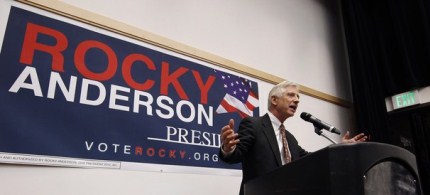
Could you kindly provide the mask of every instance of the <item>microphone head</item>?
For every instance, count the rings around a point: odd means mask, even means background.
[[[304,112],[302,112],[300,116],[303,120],[308,121],[309,121],[309,120],[312,115],[308,113]]]

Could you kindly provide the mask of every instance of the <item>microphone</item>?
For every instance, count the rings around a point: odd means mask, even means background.
[[[313,125],[317,128],[321,129],[325,129],[333,133],[340,134],[340,130],[333,126],[322,121],[308,113],[304,112],[302,112],[300,116],[305,121],[313,123]]]

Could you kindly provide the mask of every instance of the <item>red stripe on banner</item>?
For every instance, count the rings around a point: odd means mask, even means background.
[[[249,115],[241,111],[234,106],[230,105],[227,101],[223,100],[221,103],[221,106],[226,110],[228,111],[226,112],[233,112],[237,111],[241,117],[242,118],[247,117],[245,116],[249,116]]]
[[[258,99],[255,95],[253,91],[252,91],[249,93],[248,100],[246,103],[246,105],[251,111],[255,110],[253,109],[258,106],[258,102],[257,104]]]
[[[229,104],[227,101],[223,100],[221,103],[222,107],[226,110],[228,111],[226,112],[234,112],[238,110],[237,108]]]
[[[255,98],[255,99],[259,99],[258,98],[254,93],[252,90],[249,94],[251,96]]]
[[[248,115],[238,110],[238,112],[240,116],[242,119],[248,116]]]
[[[246,103],[246,107],[247,106],[249,110],[253,111],[255,107],[256,106],[252,105],[248,100]]]

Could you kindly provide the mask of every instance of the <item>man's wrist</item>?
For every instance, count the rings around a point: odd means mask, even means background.
[[[233,153],[236,147],[237,146],[233,146],[233,147],[234,148],[229,151],[228,152],[224,149],[225,145],[226,144],[222,144],[221,147],[221,151],[225,157],[226,156],[227,156]]]

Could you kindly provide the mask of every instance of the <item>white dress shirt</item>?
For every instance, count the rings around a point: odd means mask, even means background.
[[[279,150],[280,152],[281,160],[283,165],[286,164],[286,160],[283,154],[283,147],[282,140],[282,136],[279,129],[281,125],[281,122],[270,112],[268,112],[268,114],[272,124],[278,145]],[[291,157],[291,152],[290,155]]]

